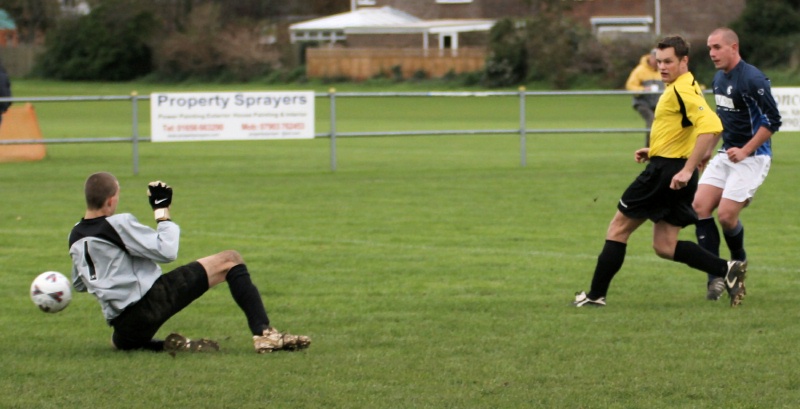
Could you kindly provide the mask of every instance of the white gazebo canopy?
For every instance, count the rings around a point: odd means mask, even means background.
[[[439,48],[445,48],[444,37],[450,37],[451,41],[449,47],[458,49],[458,33],[476,31],[489,31],[494,24],[495,20],[479,19],[423,20],[402,11],[387,6],[378,8],[363,8],[353,11],[290,25],[291,42],[306,41],[327,41],[333,43],[346,39],[346,34],[423,34],[423,49],[429,49],[429,34],[439,35]]]
[[[422,21],[420,19],[409,14],[387,6],[379,8],[363,8],[322,18],[314,19],[290,25],[291,42],[304,41],[327,41],[334,42],[345,39],[345,28],[368,26],[388,26]]]

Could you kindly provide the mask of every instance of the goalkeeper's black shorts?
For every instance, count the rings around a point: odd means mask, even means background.
[[[123,350],[138,349],[145,347],[152,339],[160,328],[166,321],[205,293],[209,288],[208,277],[204,268],[199,262],[195,261],[170,271],[158,278],[148,292],[136,303],[128,307],[117,317],[111,323],[114,329],[112,339],[116,347]]]

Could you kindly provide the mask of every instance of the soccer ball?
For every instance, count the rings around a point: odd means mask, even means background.
[[[52,271],[47,271],[37,276],[32,282],[30,293],[33,303],[38,306],[40,310],[49,313],[55,313],[60,311],[67,307],[71,300],[71,285],[69,281],[65,276],[58,272]]]

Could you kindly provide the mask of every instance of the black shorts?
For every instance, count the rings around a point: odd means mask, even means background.
[[[618,210],[628,217],[635,219],[648,219],[654,222],[664,221],[672,225],[682,227],[696,223],[697,215],[692,206],[694,195],[697,189],[698,177],[698,171],[694,172],[686,187],[678,190],[671,190],[670,185],[673,177],[684,167],[686,160],[669,158],[653,157],[644,170],[626,190],[623,194],[618,205]]]
[[[160,328],[166,321],[205,293],[209,289],[208,278],[204,267],[196,261],[179,267],[159,277],[142,299],[125,309],[120,316],[114,319],[111,323],[114,329],[113,342],[118,349],[127,350],[141,348],[150,341]]]

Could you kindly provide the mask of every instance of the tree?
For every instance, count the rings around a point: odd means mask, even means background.
[[[491,28],[489,34],[489,57],[486,63],[484,79],[485,86],[498,87],[523,83],[528,76],[528,62],[525,44],[525,38],[515,25],[514,21],[510,19],[501,19]]]
[[[339,0],[239,0],[235,1],[217,0],[87,0],[92,11],[88,16],[54,19],[49,24],[45,51],[36,68],[37,73],[51,78],[75,80],[126,80],[155,73],[157,78],[170,79],[198,78],[203,79],[246,80],[265,74],[280,64],[280,51],[276,45],[264,41],[264,34],[275,20],[293,14],[324,14],[348,10],[350,4]],[[29,9],[36,3],[57,5],[56,0],[4,0]]]
[[[277,48],[260,42],[262,32],[260,24],[245,18],[241,18],[227,22],[221,16],[223,6],[210,2],[195,7],[187,18],[181,29],[160,37],[159,41],[153,45],[155,53],[156,73],[161,79],[178,80],[190,78],[208,80],[222,80],[245,81],[266,74],[278,64],[279,57]]]
[[[546,82],[557,88],[566,88],[583,69],[588,73],[594,73],[596,66],[604,63],[598,53],[592,53],[593,45],[593,37],[589,31],[569,18],[565,13],[567,9],[563,2],[556,0],[544,0],[534,4],[537,11],[533,16],[525,20],[502,19],[491,28],[489,45],[490,55],[487,61],[484,76],[486,86],[505,86],[523,83],[529,80]],[[576,64],[581,60],[581,65]]]
[[[785,66],[791,59],[794,52],[800,48],[800,2],[789,0],[748,0],[742,14],[731,26],[738,34],[740,38],[740,53],[751,63],[765,67]]]
[[[38,61],[37,70],[46,77],[68,80],[103,80],[112,81],[129,80],[148,73],[152,68],[152,53],[147,41],[155,26],[155,19],[151,13],[138,7],[136,0],[108,0],[98,6],[88,15],[70,19],[62,19],[56,28],[48,33],[45,52]]]

